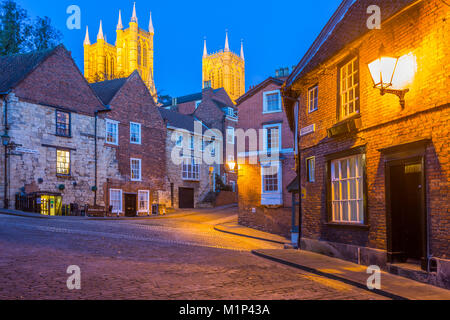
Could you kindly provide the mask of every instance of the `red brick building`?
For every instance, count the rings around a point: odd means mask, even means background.
[[[450,104],[450,8],[441,0],[418,1],[414,0],[383,1],[379,0],[342,1],[343,2],[289,78],[283,88],[285,108],[293,130],[295,128],[294,109],[300,105],[299,121],[302,179],[302,186],[307,189],[307,197],[303,201],[302,247],[368,265],[376,265],[400,274],[414,274],[414,278],[450,288],[450,199],[449,194],[450,166],[449,150]],[[374,4],[381,9],[381,29],[369,29],[367,22],[371,17],[367,9]],[[377,63],[381,64],[385,70],[382,89],[373,87],[380,75]]]
[[[151,214],[152,204],[159,202],[159,193],[165,191],[166,185],[166,158],[165,153],[166,127],[150,93],[137,70],[127,78],[118,79],[91,84],[91,86],[103,102],[111,111],[104,115],[105,123],[105,146],[115,151],[115,158],[117,162],[120,177],[109,177],[102,188],[105,192],[105,202],[113,207],[113,212],[128,216],[145,215]]]
[[[237,107],[240,115],[237,129],[239,176],[238,180],[239,192],[239,220],[240,224],[261,230],[286,236],[290,235],[292,224],[292,195],[288,192],[287,187],[296,176],[295,170],[294,139],[285,113],[282,107],[281,90],[285,78],[276,78],[270,77],[251,89],[244,95],[237,100]],[[273,152],[277,154],[273,159],[267,159],[268,152]],[[244,143],[243,135],[247,136],[245,144],[239,147],[239,143]]]

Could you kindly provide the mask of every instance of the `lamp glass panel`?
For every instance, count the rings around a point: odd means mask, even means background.
[[[384,87],[391,86],[393,77],[395,71],[398,59],[389,57],[382,57],[369,64],[369,69],[373,80],[376,86],[380,86]]]

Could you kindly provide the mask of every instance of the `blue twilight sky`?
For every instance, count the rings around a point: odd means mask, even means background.
[[[213,52],[223,49],[225,40],[225,30],[229,29],[230,47],[232,51],[240,53],[240,40],[244,38],[246,65],[246,86],[255,85],[274,73],[277,68],[296,65],[339,5],[342,0],[296,0],[274,1],[270,0],[250,1],[246,0],[208,1],[193,0],[189,1],[152,1],[136,0],[139,27],[148,29],[150,11],[152,12],[155,35],[154,41],[155,53],[155,64],[154,68],[155,80],[158,91],[175,96],[184,95],[201,91],[203,40],[207,36],[208,51]],[[121,8],[124,26],[128,27],[132,12],[133,1],[123,0],[39,0],[15,0],[27,10],[30,16],[50,16],[53,24],[64,34],[63,43],[72,53],[77,64],[83,71],[83,43],[86,25],[89,26],[91,42],[95,43],[100,19],[103,19],[103,29],[107,36],[108,42],[114,44],[116,37],[115,31],[118,19],[118,12]],[[66,26],[67,14],[67,6],[77,4],[81,9],[81,30],[68,30]]]

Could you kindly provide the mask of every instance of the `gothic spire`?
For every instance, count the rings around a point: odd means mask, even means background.
[[[242,39],[241,41],[241,53],[240,55],[242,60],[245,60],[244,53],[244,44]]]
[[[104,35],[102,25],[102,20],[100,20],[100,24],[99,31],[97,36],[97,40],[104,40]]]
[[[203,57],[206,58],[208,56],[207,47],[206,37],[205,36],[204,42],[204,46]]]
[[[152,13],[150,12],[149,28],[149,32],[152,33],[154,33],[154,29],[152,19]]]
[[[131,19],[131,23],[132,22],[138,23],[138,20],[136,12],[136,2],[134,2],[133,10],[133,14]]]
[[[84,42],[84,45],[91,45],[89,34],[88,26],[86,26],[86,34]]]
[[[225,50],[223,51],[228,52],[230,51],[229,45],[228,34],[228,29],[226,32]]]
[[[121,14],[121,10],[119,10],[119,18],[117,26],[117,30],[123,30],[123,27]]]

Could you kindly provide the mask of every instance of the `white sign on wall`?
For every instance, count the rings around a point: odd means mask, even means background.
[[[302,129],[301,130],[301,136],[304,136],[310,134],[315,133],[316,129],[316,125],[314,124],[312,125],[311,125]]]
[[[15,151],[20,153],[29,154],[33,154],[38,155],[39,153],[39,151],[26,148],[20,147],[16,147]]]

